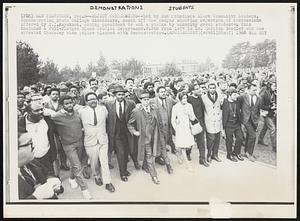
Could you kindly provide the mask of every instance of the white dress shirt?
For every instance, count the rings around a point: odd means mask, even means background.
[[[255,105],[257,99],[257,95],[255,93],[253,96],[253,104]],[[251,99],[252,97],[249,93],[248,97],[249,95],[249,103],[251,106]]]
[[[35,158],[40,158],[44,156],[49,150],[50,148],[50,144],[48,138],[47,131],[48,133],[48,126],[45,120],[43,119],[36,123],[31,122],[26,118],[26,128],[30,135],[31,135],[34,149],[33,152]]]
[[[119,113],[119,105],[121,105],[122,111],[123,114],[124,112],[124,101],[121,102],[121,103],[116,100],[116,112],[119,118],[120,118]]]

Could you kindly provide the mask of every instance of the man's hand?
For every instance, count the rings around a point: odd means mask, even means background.
[[[132,135],[136,136],[140,136],[140,133],[137,131],[136,131],[132,133],[134,134]]]
[[[32,195],[36,198],[39,199],[45,199],[50,198],[54,195],[54,191],[52,186],[48,183],[45,183],[45,184],[37,186],[35,190]]]

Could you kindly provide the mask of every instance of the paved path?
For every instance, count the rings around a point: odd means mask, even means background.
[[[112,181],[116,189],[116,193],[111,193],[106,190],[104,185],[100,187],[95,184],[92,178],[87,180],[90,192],[94,201],[170,201],[181,201],[179,202],[193,201],[198,202],[203,201],[207,202],[213,199],[242,202],[243,201],[278,201],[279,198],[282,201],[291,201],[292,192],[292,188],[288,186],[283,190],[282,186],[291,181],[283,180],[278,176],[276,168],[261,163],[251,162],[247,160],[240,162],[232,162],[226,159],[224,153],[220,153],[221,162],[213,161],[210,167],[206,168],[198,163],[198,153],[197,149],[193,149],[192,154],[192,164],[195,172],[188,172],[183,165],[178,164],[176,156],[168,152],[175,172],[171,176],[166,172],[166,167],[156,164],[160,185],[155,185],[151,180],[150,175],[141,170],[136,171],[131,160],[128,164],[128,170],[132,174],[129,178],[129,182],[122,182],[119,177],[116,158],[113,158],[113,163],[116,167],[111,171]],[[61,199],[66,199],[74,201],[82,200],[82,195],[80,189],[71,189],[67,178],[69,173],[65,172],[62,176],[64,180],[63,184],[65,188],[65,192],[58,197]]]

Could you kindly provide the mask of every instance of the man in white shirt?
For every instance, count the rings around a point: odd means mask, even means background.
[[[27,130],[29,134],[32,138],[32,144],[34,149],[33,154],[34,154],[34,158],[42,164],[47,168],[48,172],[47,176],[54,176],[54,172],[53,163],[56,158],[57,153],[55,144],[54,139],[54,133],[53,122],[49,117],[43,116],[43,104],[39,100],[28,105],[28,114],[20,118],[18,124]]]
[[[95,179],[95,183],[100,186],[104,183],[107,190],[113,192],[116,190],[111,182],[111,178],[109,169],[108,164],[108,137],[106,131],[106,120],[108,116],[108,111],[104,105],[97,105],[98,101],[97,96],[94,92],[90,92],[86,94],[85,98],[87,106],[79,110],[79,116],[82,122],[84,130],[84,143],[85,149],[90,160],[91,167],[93,175]],[[103,183],[100,177],[100,169],[99,160],[100,160]]]

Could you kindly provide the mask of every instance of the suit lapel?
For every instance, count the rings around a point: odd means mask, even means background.
[[[244,99],[245,103],[249,106],[251,106],[250,104],[249,97],[249,96],[246,92],[244,95]]]
[[[208,93],[208,97],[211,102],[214,103],[215,103],[215,102],[211,96],[211,95],[212,94]]]
[[[115,125],[116,119],[116,99],[112,104],[112,109],[111,110],[113,121],[113,125]]]

